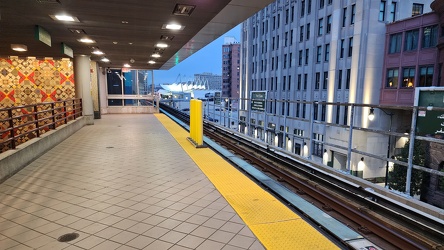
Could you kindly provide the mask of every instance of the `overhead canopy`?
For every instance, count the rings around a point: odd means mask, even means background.
[[[187,0],[178,2],[171,0],[55,0],[2,0],[0,4],[0,57],[15,56],[51,57],[56,58],[69,57],[71,49],[74,55],[91,55],[91,59],[97,61],[107,67],[121,67],[128,62],[133,68],[148,69],[168,69],[179,63],[241,22],[273,1],[269,0]],[[68,15],[74,17],[74,21],[61,21],[52,19],[57,15]],[[18,52],[11,49],[12,44],[26,45],[28,51]],[[165,25],[173,23],[182,25],[181,30],[171,30],[165,29]],[[90,44],[79,42],[83,38],[88,38],[96,42]],[[163,49],[155,47],[158,42],[166,43],[168,47]],[[105,55],[98,55],[90,54],[97,48]],[[104,57],[108,58],[111,62],[107,63],[99,61]],[[161,56],[157,58],[150,57],[153,53],[157,53]],[[155,64],[148,64],[148,60],[155,60]],[[47,45],[49,40],[51,45]]]

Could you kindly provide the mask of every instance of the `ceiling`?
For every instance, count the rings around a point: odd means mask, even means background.
[[[69,57],[62,52],[62,42],[73,50],[74,55],[90,55],[92,60],[98,61],[101,66],[119,68],[128,62],[132,68],[145,69],[168,69],[174,66],[272,2],[272,0],[185,0],[178,2],[171,0],[0,0],[0,57],[16,56],[23,57],[51,57],[55,59]],[[51,47],[37,39],[35,35],[36,25],[47,31],[51,38]],[[190,15],[177,15],[173,14],[176,4],[196,6]],[[79,22],[55,21],[49,16],[64,14],[76,17]],[[27,46],[27,52],[16,52],[11,49],[11,44],[22,44]],[[181,30],[168,30],[161,27],[171,23],[176,23],[185,27]],[[92,44],[81,43],[77,40],[85,37],[97,41]],[[162,49],[156,48],[157,42],[164,42],[168,44],[168,48]],[[91,53],[96,47],[106,54],[98,56]],[[152,53],[159,53],[161,58],[151,58]],[[106,63],[99,61],[104,57],[108,58],[111,62]],[[156,64],[147,64],[152,59],[156,60]],[[71,32],[76,29],[82,33]],[[168,38],[162,41],[161,36]]]

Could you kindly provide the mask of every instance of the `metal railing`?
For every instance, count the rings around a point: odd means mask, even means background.
[[[70,99],[68,100],[33,104],[0,109],[0,153],[4,152],[10,149],[14,149],[19,145],[29,140],[40,136],[50,130],[52,130],[77,118],[82,116],[82,99]]]

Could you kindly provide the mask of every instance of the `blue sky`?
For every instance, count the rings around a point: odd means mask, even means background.
[[[154,70],[154,80],[156,85],[163,83],[172,83],[181,80],[177,78],[180,73],[181,79],[183,81],[194,79],[194,74],[208,72],[221,75],[222,71],[222,46],[224,42],[224,38],[228,36],[235,37],[240,43],[240,29],[241,25],[238,25],[194,54],[169,70]]]

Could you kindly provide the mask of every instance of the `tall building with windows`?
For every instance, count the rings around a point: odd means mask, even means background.
[[[240,74],[240,43],[236,41],[234,37],[226,37],[223,44],[222,49],[222,97],[239,98]]]
[[[240,107],[240,121],[247,125],[240,130],[266,142],[303,156],[309,157],[338,169],[351,170],[347,164],[347,147],[350,140],[347,126],[351,125],[351,107],[346,105],[320,104],[311,102],[370,104],[375,105],[379,104],[381,83],[383,72],[386,24],[399,20],[429,12],[431,1],[391,0],[384,1],[378,0],[348,0],[344,1],[322,0],[278,0],[245,21],[242,25]],[[356,131],[353,136],[353,148],[365,152],[372,152],[378,155],[384,155],[386,150],[382,144],[386,142],[383,137],[371,136],[365,131]],[[246,112],[250,109],[248,100],[254,92],[266,93],[265,112]],[[364,128],[368,127],[368,106],[354,109],[353,124]],[[376,177],[384,175],[380,162],[367,162],[368,167],[364,173],[365,177]],[[385,127],[382,118],[377,126]],[[356,155],[352,162],[360,161]]]

